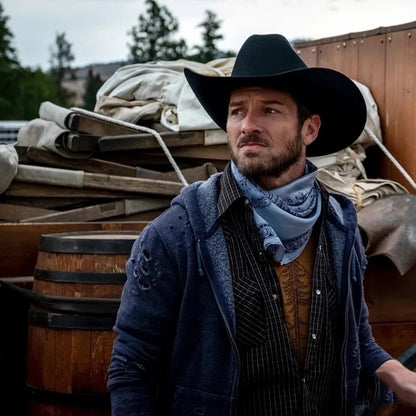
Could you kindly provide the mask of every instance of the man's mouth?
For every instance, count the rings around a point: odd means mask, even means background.
[[[242,138],[238,144],[238,148],[249,147],[249,148],[266,147],[267,145],[264,141],[259,138],[248,137],[246,138]]]

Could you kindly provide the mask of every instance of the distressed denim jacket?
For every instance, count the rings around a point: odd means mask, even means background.
[[[127,277],[115,326],[116,336],[109,371],[108,388],[110,392],[113,416],[165,415],[180,416],[190,415],[223,416],[234,416],[239,374],[239,357],[235,342],[235,321],[231,275],[225,240],[217,215],[217,203],[220,173],[205,181],[193,184],[183,189],[180,195],[173,200],[170,208],[146,226],[134,245],[126,266]],[[341,313],[344,318],[342,355],[343,393],[348,405],[344,413],[352,415],[360,383],[373,379],[375,370],[385,361],[391,358],[373,339],[368,321],[368,313],[363,294],[363,277],[366,261],[357,226],[356,212],[351,202],[340,195],[330,195],[325,225],[337,280]]]

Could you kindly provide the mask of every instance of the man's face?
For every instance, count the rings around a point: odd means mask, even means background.
[[[232,160],[235,162],[241,173],[256,180],[260,177],[273,177],[277,178],[284,174],[294,165],[300,165],[304,168],[305,151],[306,147],[302,127],[299,126],[297,104],[289,94],[274,89],[261,87],[244,87],[235,90],[231,93],[227,124],[227,131]]]

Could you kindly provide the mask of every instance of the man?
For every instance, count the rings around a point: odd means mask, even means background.
[[[394,390],[402,401],[415,405],[415,375],[393,359],[376,344],[371,334],[362,286],[366,261],[357,227],[355,208],[345,197],[328,194],[315,179],[316,167],[305,157],[331,153],[346,147],[358,137],[365,125],[366,113],[364,100],[354,83],[339,72],[322,68],[307,68],[284,37],[277,35],[254,35],[247,40],[238,54],[231,77],[208,77],[186,70],[186,77],[201,104],[220,127],[227,131],[232,160],[223,173],[185,188],[165,213],[148,225],[134,245],[127,267],[127,278],[115,328],[117,332],[109,373],[108,386],[111,394],[113,415],[238,415],[348,415],[353,413],[359,394],[371,386],[375,389],[379,379]]]

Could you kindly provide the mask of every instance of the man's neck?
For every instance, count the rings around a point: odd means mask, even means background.
[[[260,187],[265,190],[269,190],[284,186],[299,178],[305,174],[305,167],[306,161],[305,159],[301,159],[294,164],[285,172],[278,176],[258,176],[253,179],[256,184]]]

